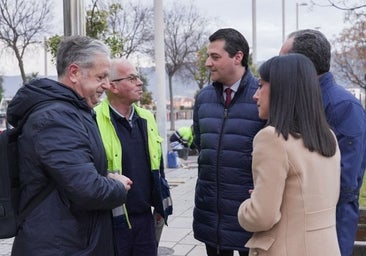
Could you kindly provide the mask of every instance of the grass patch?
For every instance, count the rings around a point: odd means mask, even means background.
[[[360,191],[359,202],[360,207],[366,207],[366,175],[364,175],[363,182],[363,184]]]

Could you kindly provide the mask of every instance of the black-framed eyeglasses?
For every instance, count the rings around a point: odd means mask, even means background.
[[[140,76],[138,75],[132,75],[134,74],[127,76],[129,77],[120,78],[112,80],[110,81],[114,82],[118,82],[123,80],[127,80],[133,83],[135,83],[139,80],[141,80]]]

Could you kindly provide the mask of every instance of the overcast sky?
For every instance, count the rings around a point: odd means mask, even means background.
[[[285,36],[290,33],[296,30],[296,3],[308,3],[308,6],[299,6],[298,10],[298,21],[299,29],[309,28],[314,29],[318,29],[327,36],[330,40],[340,33],[345,26],[344,21],[344,12],[333,7],[327,7],[311,6],[310,1],[304,0],[285,0]],[[256,0],[257,55],[257,61],[264,60],[278,54],[280,48],[282,44],[282,0]],[[217,17],[221,20],[223,26],[232,27],[242,32],[248,41],[250,46],[252,46],[252,0],[199,0],[195,2],[199,9],[206,13],[206,15]],[[313,0],[322,5],[329,4],[328,0]],[[171,2],[175,0],[167,0],[167,2]],[[349,3],[354,0],[348,0]]]
[[[310,1],[285,0],[285,36],[296,29],[296,3],[308,3],[308,6],[299,6],[299,29],[310,28],[317,28],[331,40],[335,38],[345,27],[350,25],[344,23],[344,12],[333,7],[326,7],[310,6]],[[192,2],[195,4],[202,15],[213,18],[214,22],[209,29],[211,33],[222,27],[232,27],[243,33],[252,48],[252,0],[197,0]],[[257,53],[257,60],[261,61],[277,55],[282,44],[282,0],[256,0]],[[35,50],[27,54],[25,65],[26,73],[39,72],[39,75],[44,75],[45,71],[44,64],[44,52],[41,50]],[[1,53],[0,70],[0,75],[18,75],[19,71],[15,57],[10,56]],[[54,33],[63,34],[63,29],[62,16],[60,12],[62,9],[62,0],[53,0],[57,5],[57,16],[56,27]],[[51,63],[48,63],[47,68],[48,75],[56,75],[55,69]],[[163,5],[168,5],[173,4],[176,0],[163,0]],[[328,4],[328,0],[313,0],[321,5]],[[154,0],[140,0],[140,1],[153,4]],[[189,3],[193,0],[179,0],[183,3],[185,2]],[[348,0],[348,2],[361,2],[357,0]]]

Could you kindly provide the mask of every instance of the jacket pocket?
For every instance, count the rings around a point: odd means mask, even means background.
[[[275,238],[264,233],[254,233],[252,237],[245,245],[247,247],[253,249],[260,249],[266,251],[268,251],[275,241]]]
[[[345,204],[351,202],[358,201],[359,197],[359,193],[358,193],[357,189],[353,189],[352,187],[344,187],[346,188],[341,188],[339,198],[339,203],[337,204]]]
[[[305,218],[306,231],[314,231],[316,230],[328,228],[335,225],[336,215],[335,217],[336,212],[335,208],[330,208],[328,209],[316,212],[306,213]]]

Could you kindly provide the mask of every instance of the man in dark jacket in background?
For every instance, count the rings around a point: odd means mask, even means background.
[[[194,143],[200,151],[198,162],[198,177],[196,186],[193,228],[195,238],[205,243],[208,256],[218,255],[223,256],[233,255],[233,250],[238,250],[240,255],[248,255],[248,249],[243,246],[250,239],[251,234],[240,227],[237,218],[237,212],[240,205],[243,201],[250,197],[249,192],[253,187],[251,164],[252,141],[257,132],[264,126],[264,121],[259,120],[257,106],[252,98],[258,86],[258,82],[252,75],[248,68],[249,46],[244,36],[234,29],[228,28],[218,30],[209,37],[210,42],[208,46],[206,66],[210,71],[213,84],[202,89],[196,97],[194,109]]]
[[[309,29],[294,31],[290,34],[280,50],[280,54],[297,53],[303,54],[312,60],[318,73],[324,108],[329,125],[336,135],[341,153],[341,184],[339,201],[337,205],[336,220],[336,224],[338,240],[342,256],[351,256],[353,249],[359,216],[359,205],[358,200],[361,187],[366,166],[366,114],[364,109],[358,100],[349,92],[343,87],[336,83],[330,70],[331,52],[331,45],[324,35],[320,31]]]
[[[20,211],[50,183],[54,183],[54,189],[25,219],[20,227],[12,248],[12,255],[114,255],[111,209],[123,204],[132,182],[127,177],[117,174],[107,174],[107,164],[103,146],[92,109],[109,85],[108,77],[110,64],[108,48],[101,42],[87,37],[75,36],[63,40],[60,44],[57,55],[57,64],[58,82],[47,79],[34,80],[19,90],[9,105],[7,113],[9,123],[16,127],[28,110],[38,105],[26,122],[18,141],[21,191],[20,204]]]

